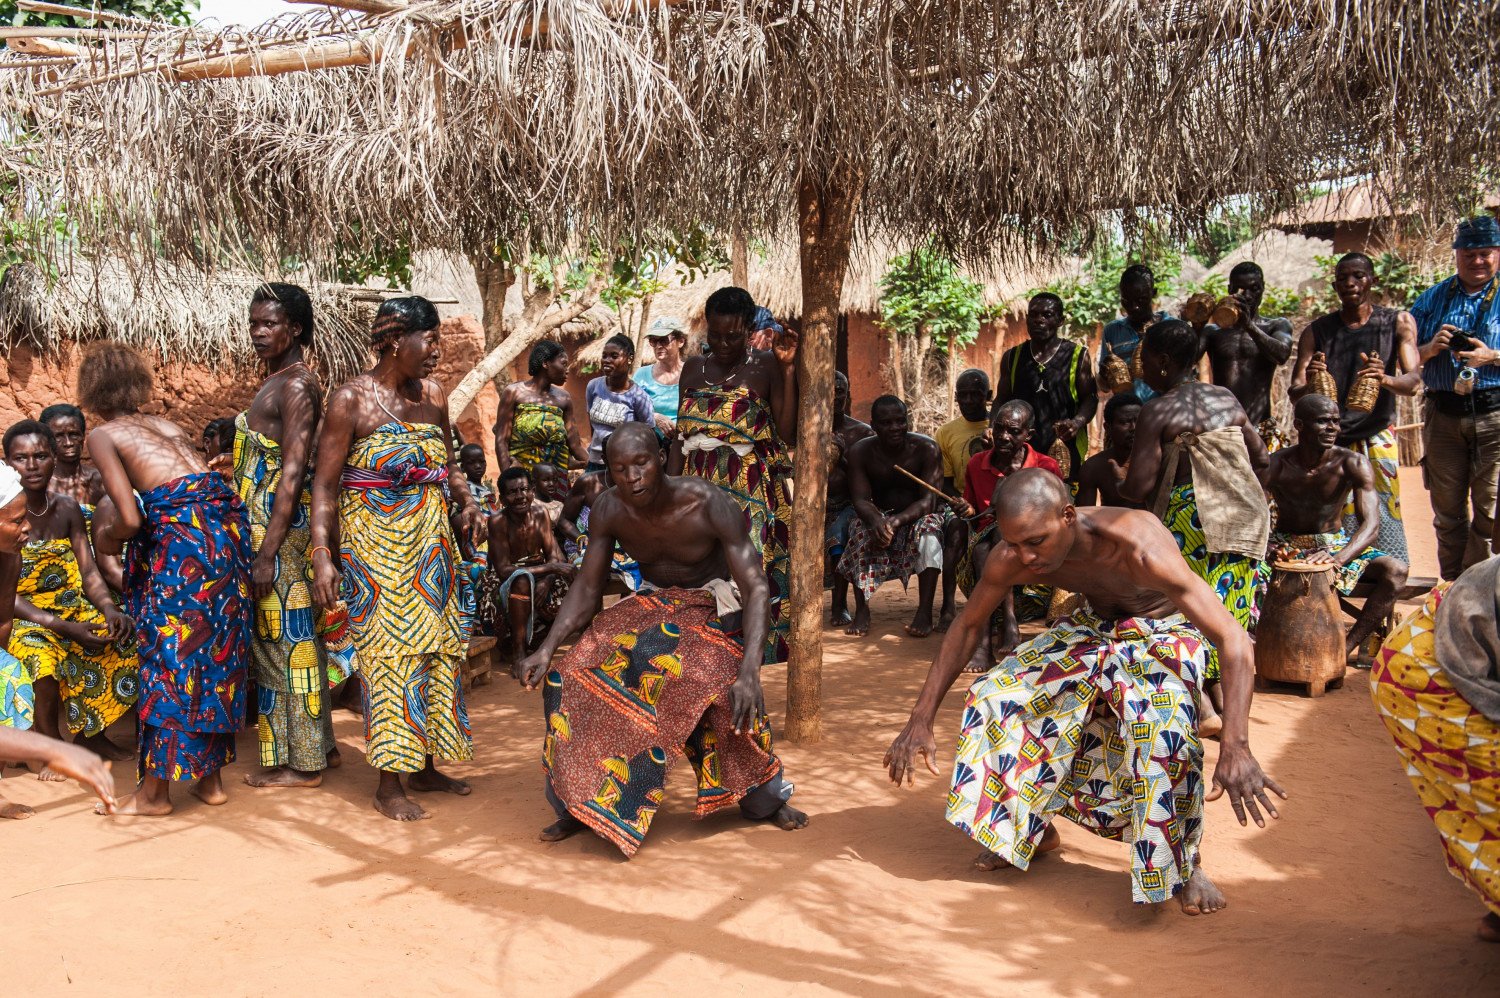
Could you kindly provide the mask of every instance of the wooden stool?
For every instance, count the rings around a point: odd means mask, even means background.
[[[1310,697],[1321,697],[1327,688],[1341,686],[1346,671],[1345,634],[1338,599],[1331,583],[1332,564],[1276,561],[1256,632],[1255,659],[1258,686],[1275,682],[1302,685]]]
[[[492,636],[479,635],[472,638],[468,647],[467,657],[462,670],[462,685],[466,691],[489,682],[493,668],[495,656],[498,654],[497,639]]]

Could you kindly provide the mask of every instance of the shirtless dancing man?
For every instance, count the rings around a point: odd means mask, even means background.
[[[933,492],[922,488],[909,474],[941,490],[941,459],[935,440],[910,431],[908,408],[902,400],[888,394],[876,400],[871,407],[873,435],[855,444],[848,453],[850,493],[859,518],[854,522],[838,571],[855,585],[855,615],[845,633],[855,636],[867,634],[870,624],[869,599],[884,581],[899,580],[904,584],[914,572],[919,580],[919,606],[905,632],[912,637],[927,637],[933,630],[932,608],[943,562],[944,512],[936,507]]]
[[[987,561],[981,582],[939,650],[908,722],[885,756],[892,781],[911,783],[918,754],[935,776],[937,748],[932,728],[942,699],[972,655],[991,613],[1014,585],[1030,583],[1059,586],[1084,596],[1084,606],[1020,648],[968,691],[946,819],[985,846],[975,864],[981,869],[1027,868],[1035,855],[1056,849],[1061,840],[1052,823],[1059,813],[1101,836],[1131,842],[1132,899],[1157,904],[1176,897],[1185,914],[1215,913],[1227,903],[1199,865],[1204,793],[1196,691],[1207,641],[1220,647],[1227,706],[1211,801],[1227,793],[1238,821],[1265,825],[1259,809],[1280,816],[1266,790],[1287,797],[1263,772],[1248,747],[1248,719],[1254,677],[1251,641],[1206,585],[1187,568],[1170,533],[1148,512],[1105,507],[1074,508],[1065,484],[1043,470],[1025,469],[1007,477],[997,490],[995,506],[1002,542]]]
[[[1257,264],[1247,261],[1234,266],[1229,276],[1228,291],[1241,302],[1241,318],[1234,327],[1208,326],[1204,333],[1207,354],[1211,364],[1213,383],[1232,392],[1268,447],[1274,439],[1270,393],[1276,369],[1290,357],[1293,348],[1291,324],[1284,318],[1262,319],[1258,310],[1264,295],[1264,274]]]
[[[1298,443],[1273,453],[1261,482],[1278,504],[1278,521],[1270,543],[1271,558],[1334,565],[1334,584],[1339,592],[1350,596],[1359,582],[1374,586],[1346,639],[1346,655],[1354,655],[1365,640],[1390,616],[1399,591],[1407,579],[1408,565],[1401,560],[1373,546],[1380,528],[1380,512],[1373,471],[1369,459],[1335,443],[1340,432],[1341,414],[1337,404],[1323,395],[1306,394],[1297,402],[1294,419]],[[1342,510],[1352,491],[1359,518],[1358,529],[1351,535],[1342,524]]]
[[[522,663],[522,681],[528,690],[542,685],[547,728],[543,749],[547,796],[559,819],[540,834],[544,841],[558,841],[588,827],[630,856],[641,846],[659,805],[671,762],[685,754],[698,776],[697,817],[737,803],[746,819],[771,821],[787,831],[805,827],[808,817],[787,803],[793,791],[772,748],[760,677],[769,617],[769,590],[761,557],[746,534],[742,510],[727,493],[701,478],[665,475],[658,441],[648,423],[625,423],[609,436],[603,455],[615,486],[601,494],[591,507],[590,544],[581,571],[543,645]],[[643,589],[595,616],[616,541],[640,564]],[[589,626],[558,669],[547,668],[558,646]]]

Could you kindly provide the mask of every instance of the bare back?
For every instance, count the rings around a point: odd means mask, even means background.
[[[1176,472],[1164,467],[1169,448],[1185,434],[1202,434],[1229,426],[1239,426],[1243,432],[1252,468],[1259,469],[1266,465],[1265,447],[1233,393],[1223,387],[1188,381],[1151,400],[1141,409],[1127,477],[1118,489],[1121,497],[1135,501],[1149,501],[1164,473],[1173,475],[1170,486],[1184,485],[1192,481],[1191,459],[1186,449],[1179,449]]]
[[[128,499],[128,489],[144,492],[184,476],[204,473],[208,470],[195,440],[179,426],[164,418],[137,413],[114,419],[92,430],[89,436],[89,448],[105,480],[106,487],[118,506],[123,500],[110,485],[110,465],[117,463],[123,470],[129,484],[124,499]]]

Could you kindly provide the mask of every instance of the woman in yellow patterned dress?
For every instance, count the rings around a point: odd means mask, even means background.
[[[540,464],[549,464],[561,470],[584,465],[589,454],[583,444],[571,397],[562,387],[567,379],[569,359],[565,349],[555,341],[542,341],[532,349],[528,362],[528,378],[508,385],[500,392],[495,427],[495,450],[501,474],[514,465],[531,472]]]
[[[249,307],[249,334],[253,350],[266,365],[267,377],[248,408],[235,419],[234,486],[246,508],[255,555],[251,572],[256,598],[255,629],[251,647],[257,691],[255,708],[261,771],[244,777],[252,787],[314,787],[320,785],[322,771],[341,762],[332,727],[328,691],[334,664],[318,633],[318,613],[312,599],[307,551],[311,543],[308,518],[310,460],[321,410],[322,388],[304,360],[304,349],[312,345],[314,326],[313,308],[305,290],[294,284],[270,283],[257,288]]]
[[[414,296],[384,301],[375,318],[370,341],[379,358],[374,368],[344,384],[332,396],[319,438],[312,497],[312,560],[315,598],[325,610],[346,602],[363,685],[368,761],[381,772],[374,807],[392,820],[411,821],[429,816],[405,790],[470,794],[469,784],[438,772],[433,759],[466,760],[472,757],[470,730],[460,683],[472,615],[472,595],[458,566],[461,557],[449,520],[444,481],[458,509],[454,522],[473,539],[485,528],[485,520],[456,464],[445,391],[429,377],[439,358],[439,318],[432,303]],[[337,561],[329,548],[341,545]]]
[[[711,294],[705,306],[709,354],[686,360],[681,377],[678,428],[668,464],[669,473],[700,476],[728,491],[744,512],[751,539],[764,561],[771,593],[771,623],[764,660],[768,665],[786,661],[788,622],[782,609],[788,596],[790,483],[792,467],[786,448],[795,442],[797,411],[796,334],[776,326],[772,351],[748,349],[748,338],[757,309],[749,293],[731,286]]]
[[[1433,590],[1422,608],[1411,615],[1386,639],[1370,672],[1374,703],[1406,767],[1408,777],[1438,831],[1449,870],[1477,894],[1489,910],[1477,929],[1481,939],[1500,943],[1500,558],[1491,558],[1466,570],[1456,581]]]
[[[34,729],[51,737],[59,737],[59,697],[66,723],[78,743],[110,760],[130,759],[131,752],[112,743],[104,732],[134,706],[139,694],[137,658],[133,646],[135,630],[131,621],[117,608],[95,564],[82,511],[72,498],[47,491],[54,470],[55,448],[51,429],[44,423],[28,420],[12,425],[3,438],[6,461],[19,473],[26,494],[30,541],[24,546],[16,603],[16,621],[8,642],[9,652],[26,665],[35,695]],[[43,768],[40,775],[43,780],[60,780],[64,777]]]

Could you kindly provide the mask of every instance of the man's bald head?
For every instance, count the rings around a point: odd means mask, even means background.
[[[1024,430],[1033,428],[1035,414],[1034,409],[1029,403],[1021,399],[1013,399],[1005,402],[996,408],[992,420],[996,420],[1003,417],[1016,420]]]
[[[648,424],[637,422],[626,422],[617,427],[606,439],[602,449],[605,462],[609,461],[612,454],[618,457],[624,455],[627,447],[632,451],[638,448],[659,451],[660,446],[654,430]]]
[[[993,499],[998,519],[1007,519],[1032,516],[1048,512],[1060,515],[1071,503],[1071,496],[1065,483],[1051,472],[1037,468],[1021,470],[1005,477],[997,488]]]
[[[1315,392],[1310,392],[1298,400],[1294,409],[1294,420],[1310,420],[1329,413],[1338,414],[1338,405],[1326,396]]]

